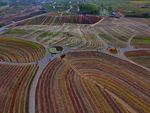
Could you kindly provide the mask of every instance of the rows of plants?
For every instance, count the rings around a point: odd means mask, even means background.
[[[125,55],[131,60],[146,67],[150,68],[150,50],[139,50],[137,51],[133,51],[125,52]]]
[[[123,48],[128,46],[130,44],[128,43],[131,38],[133,38],[132,42],[131,43],[134,47],[143,48],[149,48],[149,37],[150,31],[149,27],[141,24],[139,24],[135,22],[126,20],[127,19],[117,19],[107,18],[109,19],[104,19],[100,24],[96,25],[95,30],[98,34],[100,38],[101,38],[108,44],[116,47],[120,47]],[[138,34],[137,35],[137,36],[134,35]]]
[[[32,19],[26,21],[19,24],[17,25],[41,25],[39,24],[46,25],[61,25],[65,23],[71,23],[86,24],[93,24],[101,20],[101,17],[96,16],[76,15],[73,15],[69,16],[42,16]]]
[[[39,42],[49,45],[62,45],[68,48],[75,49],[99,49],[103,48],[103,45],[96,36],[95,34],[88,31],[84,30],[84,27],[81,31],[82,36],[81,37],[78,33],[70,32],[72,31],[68,32],[46,32],[40,35],[39,36],[37,39]],[[77,29],[76,27],[73,28]]]
[[[132,37],[135,36],[132,41],[131,44],[135,47],[149,48],[149,43],[148,41],[150,30],[149,28],[143,25],[139,24],[139,25],[131,21],[122,18],[120,19],[112,18],[108,18],[104,19],[101,23],[95,25],[95,27],[90,27],[85,25],[83,26],[78,25],[80,24],[64,24],[66,25],[60,27],[58,26],[42,26],[45,25],[49,25],[50,23],[54,25],[58,25],[63,24],[64,20],[66,23],[69,22],[75,22],[80,21],[82,24],[82,19],[76,18],[73,16],[47,16],[43,17],[39,17],[39,18],[43,18],[43,22],[36,22],[38,23],[36,24],[41,23],[43,24],[38,27],[40,27],[38,30],[37,26],[33,26],[33,31],[30,25],[30,29],[27,29],[28,25],[21,28],[22,27],[23,26],[19,26],[15,29],[8,30],[4,35],[4,36],[8,36],[10,35],[15,36],[19,36],[24,38],[33,37],[37,37],[37,41],[47,45],[62,45],[69,48],[76,49],[98,49],[103,48],[104,44],[105,43],[111,46],[122,48],[128,47],[129,46],[129,42]],[[135,34],[140,34],[136,36],[135,35]],[[22,29],[20,31],[19,28],[20,28]],[[26,23],[29,24],[31,23]]]
[[[79,16],[75,15],[73,16],[64,16],[63,19],[64,23],[73,23],[86,24],[92,24],[96,23],[101,20],[101,17],[95,16],[89,16],[85,15],[87,16],[83,15],[77,15]]]
[[[36,113],[96,113],[115,113],[119,112],[123,113],[127,112],[128,113],[149,113],[150,109],[149,90],[149,71],[145,70],[138,66],[131,63],[117,58],[103,53],[93,52],[74,52],[68,53],[60,57],[55,58],[54,60],[49,63],[43,71],[38,82],[36,93]]]
[[[31,33],[29,32],[33,32],[31,30],[17,29],[12,29],[8,30],[0,35],[9,36],[13,36],[18,37]]]
[[[0,64],[0,113],[28,113],[29,111],[28,107],[29,105],[29,92],[32,81],[37,71],[38,67],[36,64],[26,65],[12,65]]]
[[[132,45],[137,48],[150,48],[150,35],[138,35],[134,37],[131,42]]]
[[[104,45],[103,44],[95,34],[94,32],[90,32],[89,30],[85,30],[83,27],[81,30],[83,36],[81,36],[85,39],[84,40],[81,45],[80,48],[81,49],[100,49],[104,47]]]
[[[45,48],[43,46],[33,42],[23,40],[19,39],[10,38],[4,37],[0,37],[0,61],[13,62],[19,62],[23,63],[30,62],[34,62],[38,60],[40,60],[44,57],[45,53]]]
[[[127,42],[130,37],[133,33],[134,32],[131,32],[128,28],[122,27],[117,27],[111,28],[112,27],[105,29],[105,30],[113,36],[120,41]]]
[[[150,25],[150,18],[128,18],[134,21],[140,22],[146,24],[146,25]]]
[[[18,37],[27,39],[34,38],[36,36],[37,36],[43,32],[42,30],[34,30],[32,29],[28,30],[28,29],[14,28],[15,29],[10,29],[0,34],[1,37]]]
[[[140,35],[149,35],[150,34],[150,30],[148,26],[140,25],[139,26],[136,22],[135,24],[129,25],[129,29],[130,28],[134,30]]]
[[[104,40],[107,44],[115,47],[119,47],[123,48],[128,46],[126,41],[119,40],[121,39],[119,38],[124,38],[121,34],[117,33],[113,33],[115,32],[112,33],[113,32],[108,30],[108,29],[104,29],[100,31],[99,36],[100,38]]]

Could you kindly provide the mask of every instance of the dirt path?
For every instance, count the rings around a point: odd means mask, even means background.
[[[91,25],[91,27],[93,27],[101,23],[104,19],[103,17],[101,20],[96,23]]]

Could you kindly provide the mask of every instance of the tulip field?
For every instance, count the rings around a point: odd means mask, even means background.
[[[150,50],[140,50],[136,51],[133,51],[125,52],[125,54],[127,57],[135,62],[136,62],[146,67],[150,68]]]
[[[32,62],[42,59],[44,57],[45,49],[44,47],[36,43],[23,40],[17,39],[8,38],[4,37],[0,37],[0,61],[15,62],[21,62],[23,63],[28,62]]]
[[[0,64],[0,113],[28,113],[28,108],[29,92],[32,81],[37,71],[38,67],[39,66],[35,64],[23,65],[14,65]]]
[[[99,49],[104,48],[109,45],[115,47],[121,48],[125,48],[131,45],[135,47],[149,48],[149,39],[150,29],[147,27],[143,25],[139,25],[135,23],[135,24],[125,19],[116,19],[106,18],[99,23],[94,26],[93,25],[93,24],[89,25],[85,24],[67,24],[59,25],[55,26],[46,24],[39,24],[39,22],[36,23],[38,24],[33,24],[29,23],[30,20],[21,25],[17,26],[12,29],[8,30],[2,34],[0,35],[4,36],[19,37],[26,39],[33,38],[37,40],[39,42],[45,45],[60,45],[73,49]],[[37,17],[37,18],[34,22],[38,21],[39,20],[37,19],[42,17]],[[56,24],[60,23],[57,20]]]
[[[47,65],[43,71],[39,80],[36,92],[36,113],[96,113],[115,113],[119,112],[124,113],[149,113],[150,109],[149,86],[149,79],[150,81],[149,75],[150,75],[149,71],[143,69],[131,63],[119,59],[106,54],[95,52],[72,52],[67,54],[64,58],[57,57]]]
[[[78,15],[64,16],[59,16],[61,15],[57,16],[52,15],[48,16],[48,15],[46,16],[42,16],[32,19],[30,19],[24,22],[17,24],[20,25],[61,25],[65,23],[69,23],[84,24],[93,24],[101,20],[101,17],[93,16],[82,16]]]
[[[0,28],[0,113],[150,113],[150,49],[150,28],[148,25],[123,17],[102,17],[97,15],[93,16],[89,15],[64,15],[61,13],[56,14],[48,13],[33,17],[12,24],[3,29]]]

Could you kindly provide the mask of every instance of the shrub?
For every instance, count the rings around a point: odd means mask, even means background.
[[[99,14],[100,8],[97,6],[93,4],[81,4],[79,5],[80,13],[87,14]]]

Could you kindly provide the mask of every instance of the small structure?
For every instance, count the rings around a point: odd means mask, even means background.
[[[61,59],[65,58],[65,56],[67,55],[63,54],[59,57],[61,57]]]
[[[112,54],[118,54],[119,50],[117,48],[109,47],[108,46],[107,51],[110,52]]]
[[[120,16],[118,16],[118,13],[113,11],[113,12],[110,13],[110,17],[120,18]]]
[[[53,47],[49,47],[49,51],[48,49],[49,53],[54,54],[58,54],[62,52],[63,51],[63,47],[59,46],[51,46]]]

